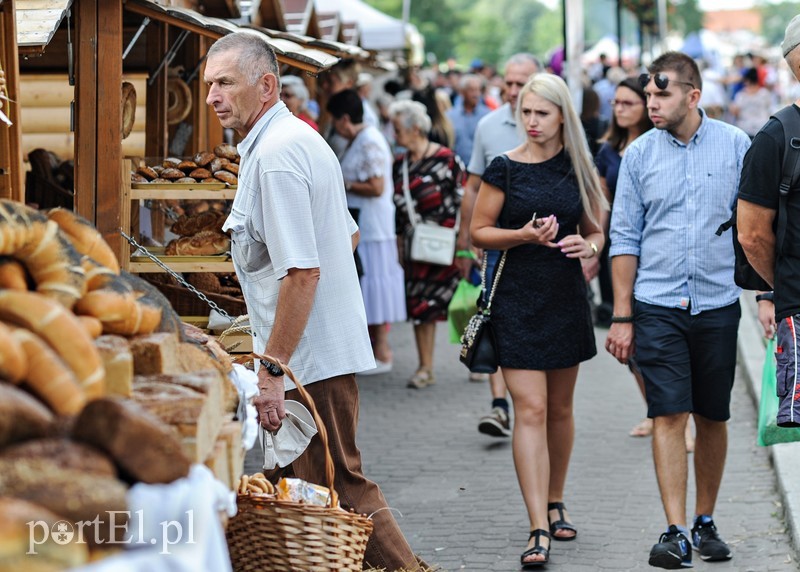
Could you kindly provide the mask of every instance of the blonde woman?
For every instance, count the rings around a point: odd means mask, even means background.
[[[497,339],[499,363],[514,402],[513,452],[517,474],[530,522],[530,539],[520,561],[524,568],[542,566],[549,561],[550,540],[573,540],[578,533],[563,505],[563,493],[574,436],[573,399],[579,364],[597,354],[581,259],[597,256],[604,246],[604,237],[598,218],[608,207],[582,128],[564,81],[553,74],[537,74],[521,89],[516,110],[517,125],[525,132],[524,143],[506,153],[510,174],[510,185],[506,189],[506,163],[503,156],[496,158],[484,172],[470,227],[473,244],[479,248],[508,251],[492,304],[492,320]]]

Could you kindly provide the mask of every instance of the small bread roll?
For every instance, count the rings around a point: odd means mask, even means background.
[[[196,163],[198,167],[204,167],[208,165],[216,156],[212,153],[208,152],[200,152],[195,155],[193,159],[195,163]]]
[[[157,173],[150,167],[146,165],[142,165],[137,169],[137,173],[145,177],[148,181],[154,179],[158,177],[158,173]]]
[[[199,166],[193,161],[189,160],[185,160],[180,162],[177,168],[187,173],[197,168]]]
[[[238,153],[236,147],[232,145],[228,144],[221,144],[214,148],[214,154],[218,157],[224,158],[228,159],[232,161],[238,157]]]
[[[212,173],[208,170],[204,168],[198,168],[190,172],[189,176],[199,180],[208,178],[212,176]]]
[[[221,170],[214,172],[214,177],[228,184],[233,185],[238,185],[238,178],[232,173],[225,170]]]
[[[165,168],[161,174],[161,178],[172,180],[176,180],[185,176],[185,174],[180,170],[176,168]]]

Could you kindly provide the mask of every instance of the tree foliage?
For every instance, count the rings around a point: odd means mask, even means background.
[[[800,12],[800,2],[785,2],[778,4],[765,3],[761,5],[760,10],[762,17],[762,33],[766,41],[767,45],[779,45],[783,40],[786,27],[791,19]]]

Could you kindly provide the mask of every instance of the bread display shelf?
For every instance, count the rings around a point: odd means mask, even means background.
[[[224,183],[199,183],[195,184],[183,183],[162,184],[142,183],[133,183],[131,186],[130,199],[135,200],[152,199],[150,200],[165,199],[207,199],[232,200],[235,196],[237,188],[228,186]]]

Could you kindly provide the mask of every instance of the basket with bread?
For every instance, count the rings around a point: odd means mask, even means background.
[[[240,156],[235,146],[228,144],[220,144],[215,147],[213,151],[205,151],[197,153],[190,158],[181,158],[169,157],[163,160],[143,159],[137,159],[132,163],[131,182],[134,186],[151,184],[159,185],[187,184],[194,187],[212,184],[231,187],[238,186],[238,177]]]
[[[124,525],[128,489],[135,483],[167,484],[187,476],[193,463],[205,464],[230,490],[237,484],[244,462],[240,424],[233,420],[239,397],[228,375],[232,367],[230,357],[213,339],[182,324],[167,300],[151,284],[120,270],[112,251],[92,224],[64,209],[40,212],[13,201],[0,200],[0,538],[7,541],[0,553],[0,572],[24,570],[53,571],[75,567],[107,554],[116,528],[85,532],[86,542],[60,542],[60,537],[44,540],[34,556],[29,553],[30,522],[69,527],[118,514],[117,525]]]
[[[336,571],[361,571],[367,543],[374,527],[370,518],[342,508],[339,504],[338,495],[334,488],[335,469],[329,448],[327,432],[313,400],[288,366],[269,356],[251,354],[259,358],[268,360],[280,366],[295,385],[314,418],[325,453],[325,486],[308,483],[299,479],[282,479],[275,487],[260,473],[240,479],[237,489],[238,514],[229,521],[226,532],[233,571],[266,570],[274,572],[290,572],[295,570]]]

